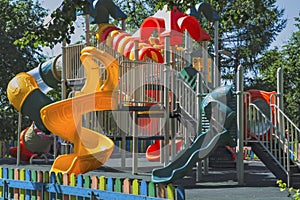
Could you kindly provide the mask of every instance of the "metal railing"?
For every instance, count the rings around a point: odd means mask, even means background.
[[[265,113],[256,105],[250,102],[250,94],[246,94],[246,98],[244,98],[247,102],[243,105],[249,105],[245,107],[246,119],[245,128],[245,132],[247,135],[244,140],[255,140],[255,142],[259,142],[263,147],[275,161],[278,165],[278,166],[284,170],[287,176],[289,183],[291,168],[291,162],[296,163],[298,160],[298,137],[300,133],[299,129],[284,113],[276,104],[276,101],[270,105],[270,117]]]

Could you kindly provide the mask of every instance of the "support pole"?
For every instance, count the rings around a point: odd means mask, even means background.
[[[197,117],[198,121],[197,128],[197,135],[199,136],[202,132],[202,87],[201,89],[202,83],[202,78],[200,73],[197,73],[197,83],[196,87],[197,107]],[[197,168],[196,175],[196,180],[197,182],[201,180],[202,172],[202,161],[200,161],[196,163]]]
[[[89,46],[90,46],[90,16],[88,13],[86,16],[86,23],[85,21],[86,27],[86,45]]]
[[[17,129],[18,133],[18,135],[17,142],[18,140],[17,149],[17,161],[16,165],[19,166],[20,164],[20,137],[21,131],[22,119],[22,115],[20,111],[19,110],[18,117],[18,131]]]
[[[188,66],[192,64],[192,59],[191,55],[192,45],[191,38],[188,32],[189,31],[185,31],[185,54],[186,58],[184,59],[186,59],[188,64],[187,64]]]
[[[238,184],[240,185],[244,185],[244,158],[243,153],[244,143],[244,120],[245,122],[244,115],[244,110],[243,95],[244,91],[243,84],[244,84],[243,75],[244,70],[241,64],[238,68],[237,77],[237,146],[237,161],[236,165],[237,169],[237,174]]]
[[[278,68],[277,71],[277,99],[278,105],[277,105],[279,109],[277,114],[279,118],[278,117],[279,123],[279,127],[278,127],[282,134],[283,133],[285,132],[284,121],[283,117],[279,110],[284,111],[283,96],[284,93],[283,88],[283,75],[282,68]]]
[[[170,112],[169,105],[169,79],[170,69],[169,71],[170,65],[170,36],[166,36],[165,39],[165,52],[164,57],[165,55],[164,78],[164,97],[165,117],[165,123],[164,130],[165,130],[164,157],[165,158],[164,163],[165,167],[169,162],[169,128],[170,130],[169,121]]]
[[[138,121],[137,116],[137,111],[133,111],[133,118],[132,122],[133,132],[133,140],[132,157],[132,175],[137,174],[138,162],[138,140],[138,129],[137,125]],[[138,47],[138,43],[136,40],[134,43],[134,60],[137,61],[139,56]],[[133,99],[134,105],[136,105],[135,100],[136,102],[136,91],[133,91]],[[135,76],[136,74],[134,73],[134,76],[132,77],[133,83],[135,83],[137,77]],[[134,66],[135,70],[134,68],[135,71],[137,70],[136,66]]]
[[[284,96],[283,81],[283,75],[282,68],[278,68],[277,71],[277,95],[278,111],[277,109],[278,123],[279,129],[282,134],[287,136],[287,146],[289,146],[290,139],[289,136],[289,130],[286,131],[285,126],[285,122],[283,114],[282,115],[280,111],[284,112],[283,94]],[[291,186],[290,167],[290,159],[288,159],[286,160],[287,178],[287,186],[289,187]],[[291,152],[287,151],[287,158],[290,158],[290,153]]]
[[[65,39],[62,43],[62,63],[61,80],[61,98],[62,100],[66,99],[67,89],[67,79],[66,75],[67,63],[67,54],[66,41]],[[54,136],[54,143],[53,147],[54,155],[53,154],[55,160],[56,157],[57,151],[57,136]]]
[[[214,24],[214,49],[215,53],[214,60],[213,80],[213,88],[220,86],[220,74],[218,65],[219,65],[218,61],[219,59],[219,55],[218,53],[219,49],[218,44],[219,36],[218,38],[219,32],[219,21],[215,21]]]

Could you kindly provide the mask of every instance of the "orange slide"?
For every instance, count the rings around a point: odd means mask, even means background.
[[[118,63],[116,59],[110,55],[93,47],[88,47],[82,50],[81,60],[85,69],[87,81],[81,91],[73,98],[54,103],[44,107],[41,111],[41,116],[45,125],[50,131],[66,140],[71,141],[74,145],[74,154],[60,155],[53,164],[51,171],[72,173],[78,174],[87,172],[96,169],[105,163],[109,158],[114,148],[114,142],[105,136],[86,128],[82,127],[81,120],[83,114],[93,111],[108,110],[117,109],[117,95],[114,90],[118,83]],[[98,65],[94,60],[95,58],[105,66],[107,74],[107,78],[102,85],[99,84],[100,74]]]
[[[74,147],[74,153],[58,156],[53,164],[51,171],[72,174],[81,174],[98,168],[108,160],[114,149],[114,142],[107,137],[82,126],[82,115],[93,111],[112,110],[117,108],[118,94],[114,90],[118,83],[118,63],[116,59],[110,55],[93,47],[88,47],[82,50],[81,60],[83,64],[86,74],[86,82],[81,91],[76,94],[74,98],[67,99],[43,106],[40,110],[40,117],[45,127],[54,134],[64,139],[73,143]],[[11,80],[8,87],[9,93],[9,99],[15,108],[22,111],[24,102],[33,91],[39,90],[35,80],[31,75],[24,73],[19,74]],[[99,67],[95,59],[103,64],[106,70],[106,79],[101,85]]]

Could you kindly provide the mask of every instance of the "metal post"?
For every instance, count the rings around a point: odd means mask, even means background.
[[[88,13],[86,16],[86,23],[85,21],[86,27],[86,45],[89,46],[90,44],[90,16]]]
[[[243,150],[244,146],[243,141],[244,143],[244,112],[243,95],[244,91],[243,84],[244,84],[243,75],[244,70],[241,64],[238,68],[237,77],[237,149],[237,161],[236,165],[237,169],[237,177],[239,185],[244,185],[244,165]]]
[[[18,131],[17,129],[18,133],[18,137],[17,142],[18,140],[17,149],[17,161],[16,165],[19,166],[20,164],[20,137],[21,131],[22,119],[22,115],[20,111],[19,110],[18,117]]]
[[[213,88],[220,86],[220,81],[219,70],[218,66],[219,64],[218,62],[219,58],[218,49],[219,51],[218,43],[219,25],[219,21],[215,21],[214,24],[214,50],[215,52],[214,57],[214,61],[213,80]]]
[[[197,95],[196,93],[197,103],[197,117],[198,121],[197,128],[197,135],[199,136],[202,132],[202,87],[201,89],[202,83],[202,78],[200,73],[197,73],[197,82],[196,89]],[[196,181],[200,181],[202,174],[202,161],[198,161],[196,167],[197,165],[196,180]]]
[[[66,99],[67,89],[66,83],[67,83],[66,71],[67,67],[67,53],[66,44],[66,40],[64,40],[62,44],[62,63],[61,80],[61,98],[62,100]],[[54,155],[53,154],[55,160],[56,157],[57,151],[57,136],[54,136],[54,143],[53,147]]]
[[[137,112],[135,111],[133,111],[133,119],[132,123],[133,129],[133,138],[132,159],[132,174],[136,174],[137,172],[138,164],[137,159],[138,159],[137,155],[138,151],[138,143],[137,139],[138,133],[138,129],[137,125],[138,121],[137,116]],[[136,40],[134,43],[134,60],[137,61],[139,56],[138,46],[138,42]],[[136,99],[136,95],[135,92],[137,91],[133,91],[133,100],[135,103]],[[134,84],[136,82],[136,78],[138,78],[134,76],[137,74],[133,73],[134,74],[132,78]],[[137,70],[136,66],[134,66],[134,70],[136,71]],[[136,103],[133,104],[136,105]]]
[[[170,121],[171,130],[170,128],[171,142],[171,157],[172,161],[175,157],[176,155],[176,132],[175,125],[176,123],[175,118],[171,118]],[[176,80],[175,82],[176,77],[172,70],[171,72],[170,80],[171,88],[171,95],[172,95],[171,99],[170,110],[171,116],[174,116],[174,112],[176,105],[175,97],[176,99],[176,97],[174,93],[176,90]],[[172,52],[171,60],[172,59],[171,65],[172,69],[174,69],[175,59],[175,53],[176,49],[175,46],[171,46]]]
[[[280,111],[284,112],[283,93],[284,95],[283,82],[283,73],[282,68],[278,68],[277,71],[277,99],[278,105],[277,105],[279,109],[277,111],[277,118],[279,121],[278,123],[280,132],[284,135],[286,134],[287,140],[287,148],[289,148],[290,140],[290,136],[289,138],[290,133],[288,129],[286,132],[285,127],[284,116],[282,115]],[[289,188],[291,183],[290,176],[290,152],[288,149],[287,154],[286,162],[287,168],[287,185]]]
[[[185,31],[185,51],[186,59],[185,57],[186,61],[187,59],[188,65],[192,64],[191,50],[192,48],[191,38],[188,32],[189,31]]]
[[[282,68],[278,68],[277,71],[277,99],[278,105],[277,105],[279,109],[277,115],[278,115],[279,125],[279,130],[283,133],[285,132],[283,116],[281,115],[279,110],[283,111],[284,110],[283,97],[284,92],[283,89],[283,75]]]
[[[61,100],[66,99],[66,73],[67,63],[66,46],[66,41],[64,40],[62,44],[62,63],[61,80],[61,91],[62,89],[61,96]]]
[[[170,112],[169,107],[169,78],[170,70],[169,72],[170,60],[170,36],[166,36],[165,39],[165,50],[164,57],[165,61],[164,70],[164,98],[165,116],[165,124],[164,128],[165,132],[164,155],[165,160],[164,163],[165,167],[169,162],[169,119]]]

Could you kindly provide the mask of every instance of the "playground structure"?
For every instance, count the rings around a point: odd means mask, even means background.
[[[153,182],[160,183],[168,183],[181,178],[198,163],[198,170],[202,170],[201,161],[207,162],[207,158],[216,147],[228,145],[236,148],[238,181],[242,184],[244,180],[243,173],[243,145],[250,145],[255,153],[276,176],[291,185],[299,184],[300,180],[298,176],[298,136],[300,131],[287,117],[283,112],[283,105],[282,72],[278,69],[278,88],[277,93],[251,90],[243,91],[243,68],[239,67],[237,87],[217,86],[215,79],[212,85],[208,83],[208,73],[197,72],[191,75],[186,68],[192,64],[193,58],[191,54],[192,40],[200,42],[210,39],[194,17],[171,11],[161,10],[143,22],[140,30],[135,34],[129,34],[124,31],[105,22],[99,25],[98,34],[99,44],[95,47],[87,47],[83,44],[63,46],[62,92],[66,93],[66,86],[72,89],[69,98],[55,103],[47,99],[30,76],[25,78],[26,83],[30,82],[33,86],[21,98],[17,96],[17,105],[12,104],[22,112],[37,118],[45,128],[74,145],[74,153],[59,156],[52,166],[52,171],[80,174],[98,168],[110,157],[114,147],[113,142],[107,137],[96,132],[112,132],[111,137],[120,136],[123,148],[128,136],[132,137],[133,141],[132,160],[132,173],[138,173],[137,148],[137,139],[155,136],[160,136],[159,160],[164,163],[164,167],[153,170],[152,177]],[[37,104],[34,114],[24,111],[32,100],[27,99],[32,96],[43,101]],[[158,119],[144,126],[139,126],[142,118]],[[176,143],[178,139],[182,141],[182,151],[177,154]],[[218,77],[216,67],[214,61],[213,72],[210,76]],[[122,151],[121,165],[125,166],[125,151]],[[207,63],[204,63],[203,70],[208,70]],[[157,38],[152,35],[155,30],[158,34]],[[19,85],[11,90],[18,90]],[[85,71],[82,70],[82,63]]]

